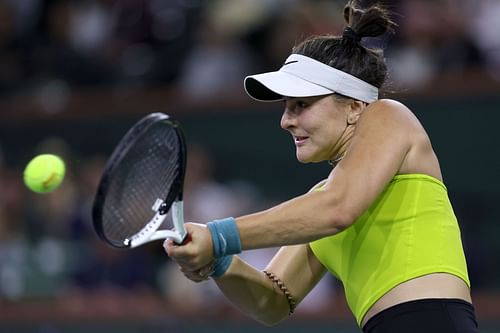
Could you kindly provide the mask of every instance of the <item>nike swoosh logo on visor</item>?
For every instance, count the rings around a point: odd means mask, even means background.
[[[290,61],[283,64],[283,66],[284,66],[294,63],[298,62],[298,60],[293,60],[295,61]]]

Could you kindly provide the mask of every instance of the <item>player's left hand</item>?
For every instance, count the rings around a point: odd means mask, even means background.
[[[193,271],[190,271],[186,269],[179,265],[180,270],[184,275],[186,277],[190,280],[197,283],[203,281],[208,280],[213,273],[214,271],[214,265],[214,261],[212,262],[206,266],[201,268],[201,269]]]

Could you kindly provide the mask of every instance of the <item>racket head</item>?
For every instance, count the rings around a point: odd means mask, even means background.
[[[131,238],[142,230],[158,213],[153,208],[159,199],[164,202],[161,206],[163,210],[162,214],[166,214],[174,201],[181,201],[187,159],[185,137],[179,123],[173,120],[167,115],[163,113],[151,113],[141,119],[129,129],[113,151],[104,169],[94,200],[92,209],[93,225],[95,230],[100,238],[111,246],[119,248],[125,248],[129,247],[127,240]]]

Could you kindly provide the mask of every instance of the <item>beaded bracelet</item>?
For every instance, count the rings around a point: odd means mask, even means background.
[[[293,296],[291,294],[288,289],[282,281],[273,273],[263,270],[263,272],[273,283],[277,285],[280,290],[282,291],[285,296],[289,306],[289,315],[293,314],[294,311],[297,305],[297,303]]]

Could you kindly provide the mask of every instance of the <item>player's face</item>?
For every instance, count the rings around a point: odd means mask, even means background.
[[[301,98],[289,98],[285,99],[285,109],[281,119],[281,127],[291,133],[296,147],[296,156],[299,161],[304,163],[325,161],[334,159],[338,156],[340,147],[338,145],[339,140],[346,130],[347,122],[347,113],[345,104],[337,101],[332,95]]]

